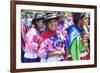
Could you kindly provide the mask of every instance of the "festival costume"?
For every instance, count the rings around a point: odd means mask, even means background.
[[[81,28],[80,29],[77,25],[73,25],[69,27],[68,30],[68,34],[69,40],[68,38],[69,44],[68,43],[69,48],[70,48],[68,53],[71,55],[73,61],[74,60],[80,60],[82,56],[85,56],[81,54],[86,54],[88,53],[84,53],[87,51],[88,47],[87,45],[83,44],[82,39],[83,32]]]
[[[57,32],[51,32],[48,30],[47,30],[41,34],[42,39],[42,43],[41,41],[40,47],[38,53],[42,56],[41,61],[42,62],[50,62],[55,61],[53,62],[57,61],[61,61],[65,59],[64,58],[63,55],[57,56],[50,56],[52,57],[48,56],[49,51],[50,52],[54,52],[60,50],[58,51],[64,50],[64,45],[65,47],[63,39],[62,34],[56,31]]]
[[[38,47],[39,34],[37,34],[37,32],[35,28],[31,28],[27,33],[25,39],[25,48],[24,52],[25,50],[24,58],[24,62],[39,62],[40,60],[37,54],[38,48]]]

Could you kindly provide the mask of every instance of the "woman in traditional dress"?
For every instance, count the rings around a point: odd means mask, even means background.
[[[51,13],[51,14],[46,15],[45,21],[44,21],[46,26],[46,30],[41,34],[41,42],[38,53],[39,53],[39,57],[41,58],[41,62],[50,62],[63,61],[64,59],[65,50],[64,49],[65,44],[64,43],[64,37],[61,32],[60,32],[57,30],[58,26],[57,21],[58,17],[55,13]]]
[[[32,62],[40,62],[40,59],[37,54],[38,50],[39,43],[40,33],[40,29],[43,28],[44,24],[43,26],[44,14],[40,13],[36,13],[35,17],[36,18],[32,20],[32,23],[33,25],[30,29],[26,34],[25,39],[25,48],[24,52],[25,52],[23,61],[26,63],[29,62],[27,63]]]
[[[84,58],[84,61],[87,54],[88,54],[87,50],[89,49],[88,46],[89,42],[88,44],[88,41],[86,37],[84,37],[84,33],[83,26],[85,25],[84,22],[87,22],[88,24],[88,21],[85,15],[85,13],[74,13],[73,16],[74,25],[70,26],[67,30],[69,39],[68,42],[69,40],[69,50],[68,54],[71,56],[72,60],[81,60],[79,59]]]

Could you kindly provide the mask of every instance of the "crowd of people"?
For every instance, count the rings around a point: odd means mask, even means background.
[[[35,13],[35,15],[33,16],[26,16],[28,17],[22,16],[21,19],[21,28],[22,26],[21,35],[21,58],[22,62],[26,63],[35,62],[53,62],[64,61],[68,61],[89,60],[90,58],[90,49],[89,45],[90,41],[89,34],[89,24],[90,26],[89,17],[90,17],[88,13],[85,13],[69,12],[67,16],[64,15],[64,12],[49,12],[43,13],[44,12],[40,13]]]

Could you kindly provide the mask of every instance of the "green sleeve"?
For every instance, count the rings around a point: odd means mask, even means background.
[[[80,56],[79,45],[80,47],[79,42],[79,38],[77,37],[78,38],[74,39],[73,43],[72,43],[70,52],[72,57],[72,60],[79,60],[80,58]]]
[[[72,60],[80,60],[80,54],[82,51],[86,51],[87,47],[88,46],[83,45],[82,40],[83,39],[79,36],[75,39],[74,39],[73,43],[72,43],[70,52],[72,57]]]

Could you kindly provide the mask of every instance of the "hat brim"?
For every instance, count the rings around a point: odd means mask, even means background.
[[[46,19],[42,22],[46,22],[50,20],[54,19],[58,20],[60,18],[58,17],[53,17],[51,18]]]
[[[35,24],[37,21],[45,19],[43,18],[37,18],[39,19],[34,19],[32,20],[32,24]]]

